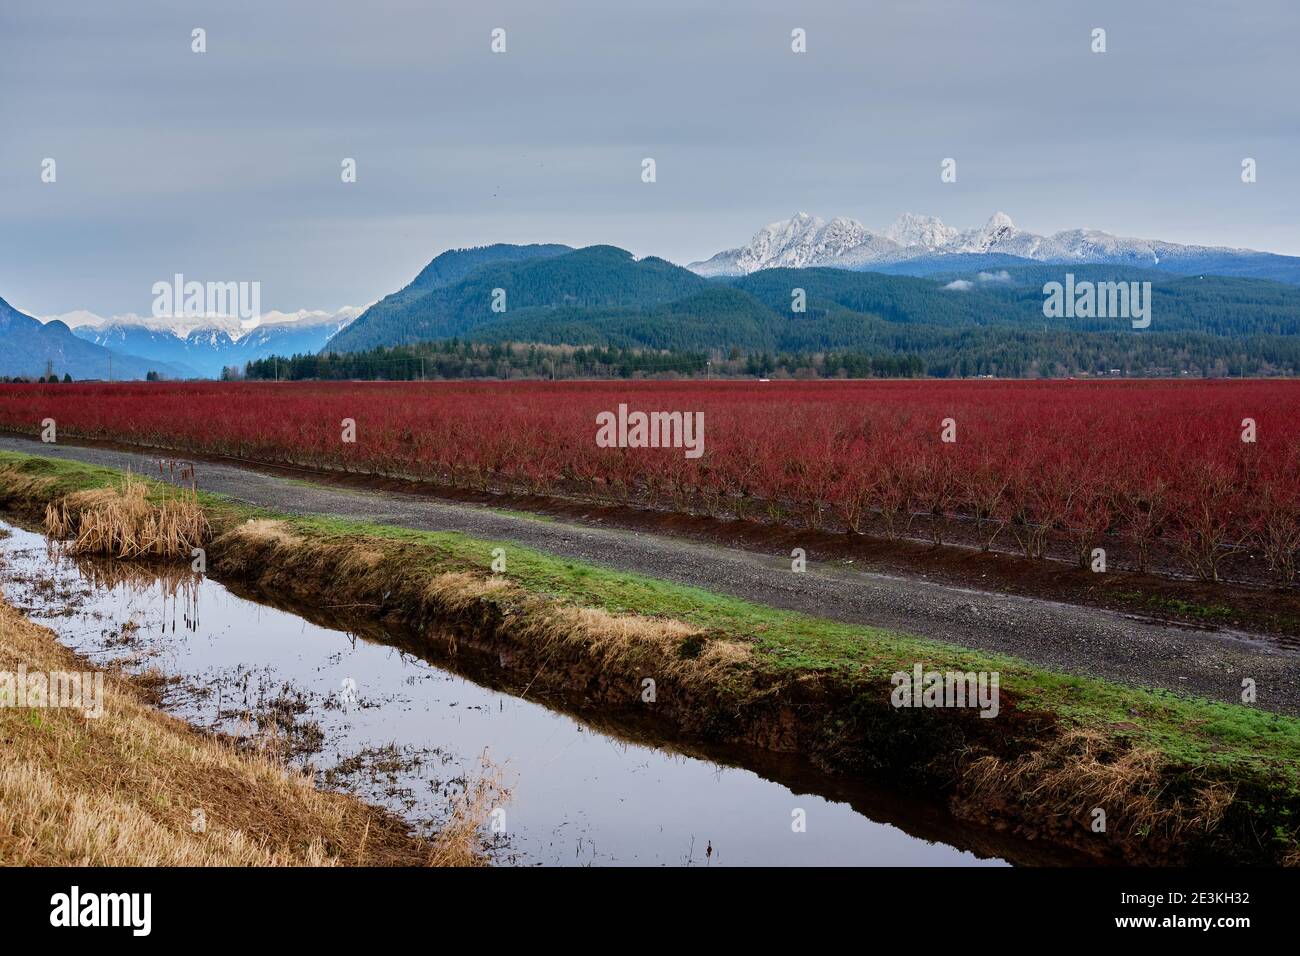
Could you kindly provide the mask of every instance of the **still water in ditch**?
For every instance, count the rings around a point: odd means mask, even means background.
[[[296,764],[315,767],[319,782],[399,812],[418,831],[437,826],[455,795],[480,774],[485,755],[508,789],[500,834],[483,827],[496,863],[526,865],[838,865],[1006,865],[986,844],[979,855],[953,845],[965,841],[939,810],[830,784],[809,784],[833,799],[808,792],[798,774],[773,774],[795,782],[794,789],[746,769],[619,739],[532,701],[489,689],[408,653],[239,596],[211,579],[114,562],[72,560],[53,552],[43,536],[0,521],[0,584],[8,601],[60,635],[64,643],[98,663],[119,662],[130,672],[165,676],[165,709],[199,726],[245,736],[272,737]],[[791,826],[796,809],[807,815],[804,833]],[[886,807],[873,819],[854,807]]]

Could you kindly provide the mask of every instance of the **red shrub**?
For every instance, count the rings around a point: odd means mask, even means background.
[[[0,428],[37,435],[45,418],[55,419],[60,439],[108,439],[176,451],[419,479],[484,489],[571,495],[729,516],[759,516],[799,526],[902,534],[919,522],[937,544],[961,521],[986,548],[1009,528],[1028,557],[1041,557],[1052,540],[1070,539],[1081,564],[1104,534],[1118,535],[1144,567],[1154,546],[1167,541],[1199,576],[1215,579],[1226,555],[1243,546],[1264,553],[1280,584],[1294,582],[1300,534],[1300,383],[1274,381],[1188,382],[895,382],[264,383],[0,385]],[[622,402],[635,411],[704,412],[704,455],[688,458],[682,448],[601,448],[595,442],[597,413],[615,411]],[[1242,418],[1257,421],[1257,443],[1240,441]],[[942,420],[955,419],[957,442],[940,441]],[[356,421],[356,443],[342,441],[342,420]]]

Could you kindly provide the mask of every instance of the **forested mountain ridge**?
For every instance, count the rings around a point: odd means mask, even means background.
[[[1266,280],[1212,276],[1180,276],[1128,265],[992,264],[980,258],[982,268],[915,276],[818,267],[765,269],[745,275],[707,279],[655,257],[639,259],[613,246],[556,252],[548,246],[549,253],[458,263],[465,275],[451,282],[451,270],[439,270],[435,279],[384,300],[331,340],[325,351],[352,352],[451,339],[714,354],[736,350],[748,355],[851,353],[876,358],[912,356],[931,374],[1065,374],[1105,368],[1179,370],[1194,374],[1291,374],[1300,361],[1300,287]],[[1077,283],[1123,282],[1150,289],[1150,327],[1136,331],[1126,317],[1050,318],[1044,315],[1044,283],[1063,281],[1068,273]]]
[[[454,283],[418,289],[415,283],[371,308],[329,342],[329,348],[342,351],[462,336],[507,316],[516,317],[529,310],[635,308],[667,302],[704,287],[706,280],[665,260],[652,257],[637,260],[629,252],[610,246],[594,246],[556,255],[541,253],[522,259],[496,259],[479,266]]]

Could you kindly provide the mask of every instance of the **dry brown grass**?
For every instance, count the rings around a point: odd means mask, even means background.
[[[425,598],[435,602],[442,608],[451,612],[458,612],[468,609],[482,599],[507,592],[512,587],[508,580],[499,576],[484,577],[467,572],[451,572],[432,577],[425,588]]]
[[[631,614],[616,614],[594,608],[561,605],[549,600],[540,600],[502,575],[489,575],[468,570],[439,573],[413,583],[414,590],[407,594],[435,617],[461,615],[486,601],[510,607],[513,636],[538,642],[542,654],[561,647],[591,661],[600,671],[677,679],[681,684],[709,687],[745,672],[753,647],[744,641],[715,638],[699,628],[674,619]],[[347,583],[342,597],[359,601],[390,589],[400,580],[401,554],[390,555],[380,543],[360,541],[318,541],[296,535],[284,521],[254,520],[233,527],[214,544],[227,559],[239,554],[242,561],[263,567],[274,566],[296,578],[319,578]]]
[[[434,846],[428,861],[429,865],[442,867],[479,866],[484,864],[481,842],[482,830],[492,811],[508,802],[511,794],[503,784],[501,773],[484,754],[481,760],[480,773],[466,785],[465,789],[453,798],[450,814],[433,841]]]
[[[28,474],[14,466],[0,466],[0,486],[7,500],[21,503],[40,502],[47,501],[50,497],[50,488],[56,483],[53,478]]]
[[[601,609],[576,607],[556,607],[531,617],[520,625],[523,629],[551,644],[579,646],[603,671],[640,674],[660,679],[668,677],[688,686],[710,687],[739,672],[752,654],[752,646],[733,640],[710,638],[701,629],[677,620],[628,614],[616,615]]]
[[[309,778],[287,771],[271,757],[238,750],[232,742],[202,733],[148,706],[132,684],[108,674],[105,681],[103,717],[87,719],[79,709],[0,707],[0,865],[78,865],[111,866],[227,865],[236,866],[473,863],[468,823],[459,824],[434,845],[409,837],[401,821],[350,797],[315,790]],[[25,662],[29,671],[87,671],[90,666],[56,642],[52,633],[29,622],[9,606],[0,604],[0,670],[16,671]],[[194,810],[205,813],[206,831],[193,832]]]
[[[992,755],[974,760],[965,778],[972,795],[1028,802],[1041,809],[1090,825],[1093,808],[1105,810],[1107,830],[1111,835],[1132,836],[1157,835],[1173,842],[1195,831],[1208,832],[1216,827],[1236,794],[1222,783],[1207,783],[1197,789],[1190,801],[1168,795],[1162,758],[1152,750],[1128,746],[1096,729],[1071,729],[1042,748],[1010,762]]]
[[[302,544],[302,539],[291,532],[285,522],[272,519],[250,519],[245,522],[232,528],[229,534],[236,539],[251,543],[270,544],[278,546],[294,546]]]
[[[541,600],[501,575],[489,575],[468,570],[439,573],[413,583],[406,597],[419,603],[425,613],[438,617],[461,615],[486,601],[510,606],[512,635],[538,641],[542,653],[562,646],[592,661],[600,671],[675,678],[682,683],[705,687],[744,672],[752,654],[752,646],[741,640],[715,638],[701,629],[675,619],[612,613],[600,609],[557,604],[551,600]],[[214,545],[224,557],[265,568],[274,566],[297,579],[322,579],[346,583],[341,598],[361,601],[408,583],[401,581],[402,554],[390,554],[381,544],[361,540],[324,542],[298,536],[281,520],[256,520],[233,526]]]
[[[128,473],[120,485],[76,492],[48,505],[45,514],[45,528],[50,535],[59,539],[72,539],[67,545],[68,551],[78,554],[98,554],[124,558],[153,557],[191,558],[192,549],[204,546],[211,529],[194,490],[165,486],[151,499],[149,483]]]

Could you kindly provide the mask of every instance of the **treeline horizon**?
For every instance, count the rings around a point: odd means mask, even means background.
[[[254,380],[329,380],[538,379],[725,378],[780,377],[828,378],[919,377],[924,374],[924,362],[915,355],[870,356],[863,353],[744,353],[735,348],[726,353],[614,347],[576,347],[530,343],[482,343],[453,340],[345,353],[329,352],[270,357],[248,362],[242,377]],[[238,377],[233,369],[224,378]]]
[[[1251,361],[1241,354],[1224,356],[1213,349],[1202,350],[1185,341],[1180,349],[1161,348],[1148,338],[1139,348],[1108,348],[1095,341],[1076,341],[1070,349],[1058,340],[1055,358],[1041,356],[1034,332],[1016,341],[967,342],[961,351],[929,357],[909,352],[874,353],[855,350],[802,351],[676,350],[505,342],[483,343],[452,339],[351,352],[328,352],[269,357],[249,362],[244,369],[227,368],[222,379],[279,380],[359,380],[522,379],[745,378],[846,379],[895,378],[1058,378],[1094,376],[1232,378],[1292,376],[1298,368],[1290,362]]]

